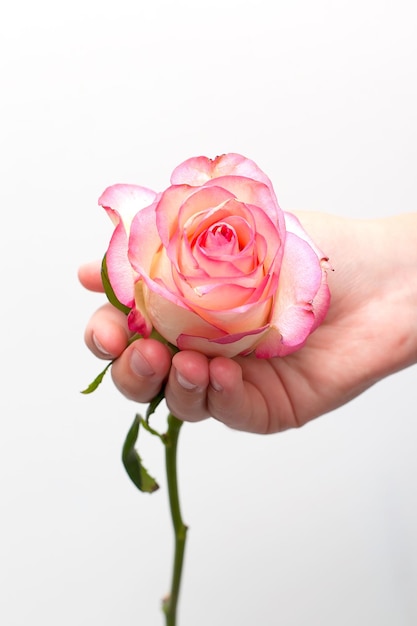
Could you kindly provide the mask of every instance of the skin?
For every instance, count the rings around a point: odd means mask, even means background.
[[[265,360],[252,356],[229,359],[222,357],[209,359],[197,352],[185,351],[172,355],[167,347],[152,339],[141,339],[126,348],[129,335],[125,316],[107,303],[92,315],[85,332],[85,341],[90,350],[101,359],[117,358],[112,367],[112,377],[117,388],[129,399],[143,403],[149,402],[166,382],[166,400],[169,410],[182,420],[197,421],[210,416],[233,428],[256,433],[272,433],[299,426],[344,404],[383,378],[417,362],[417,213],[409,213],[376,220],[359,220],[312,212],[296,212],[303,226],[318,246],[328,254],[333,270],[328,277],[332,298],[330,309],[324,322],[310,337],[302,349],[288,357]],[[99,262],[82,265],[79,271],[80,283],[89,290],[102,291]]]

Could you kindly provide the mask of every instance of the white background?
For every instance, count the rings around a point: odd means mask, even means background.
[[[76,280],[79,263],[103,256],[112,227],[96,200],[106,186],[116,182],[137,183],[160,190],[167,185],[172,168],[189,156],[237,151],[255,160],[272,179],[283,209],[312,209],[359,217],[375,217],[416,210],[417,132],[417,43],[414,1],[327,1],[147,0],[58,3],[41,0],[8,3],[0,18],[1,122],[1,348],[0,485],[0,623],[4,626],[156,626],[163,623],[158,603],[169,586],[172,544],[161,446],[145,433],[141,454],[162,485],[154,496],[140,495],[132,486],[120,462],[120,447],[137,407],[116,393],[109,376],[97,392],[87,398],[80,393],[102,366],[85,348],[82,335],[89,316],[104,298],[84,291]],[[417,623],[416,366],[381,382],[353,402],[297,431],[266,437],[233,432],[212,421],[184,427],[180,447],[180,484],[185,518],[190,527],[178,626],[353,626],[410,626]]]

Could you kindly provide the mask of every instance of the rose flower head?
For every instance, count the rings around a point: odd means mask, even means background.
[[[138,185],[117,184],[106,189],[99,200],[113,221],[115,228],[105,257],[108,280],[117,299],[128,313],[129,329],[148,338],[154,328],[165,340],[181,349],[190,349],[212,356],[233,356],[253,353],[262,358],[285,356],[302,347],[308,337],[324,319],[330,300],[326,277],[328,260],[310,239],[295,216],[282,211],[278,204],[271,181],[253,161],[234,152],[211,159],[201,156],[186,160],[173,171],[169,187],[160,194]]]

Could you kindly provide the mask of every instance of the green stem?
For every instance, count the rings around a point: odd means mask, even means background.
[[[187,527],[182,520],[178,492],[177,467],[177,447],[179,434],[182,422],[170,413],[168,419],[168,430],[164,436],[166,469],[170,509],[175,541],[174,556],[171,587],[170,594],[163,600],[162,609],[166,618],[166,626],[176,626],[176,616],[181,580],[183,566]]]

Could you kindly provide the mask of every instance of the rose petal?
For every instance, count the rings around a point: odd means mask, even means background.
[[[273,190],[271,181],[255,162],[237,153],[229,153],[218,156],[213,159],[203,156],[191,158],[185,161],[175,168],[171,176],[171,182],[173,185],[182,184],[186,184],[194,186],[200,186],[205,184],[208,180],[230,175],[246,177],[263,183]]]
[[[299,220],[296,216],[291,213],[284,212],[285,224],[286,230],[296,235],[308,243],[315,252],[318,258],[328,261],[328,257],[320,250],[307,233],[304,229]],[[329,264],[326,269],[330,269]]]
[[[315,319],[315,322],[312,330],[316,329],[323,321],[325,318],[329,307],[331,296],[329,288],[327,282],[327,270],[329,265],[326,261],[322,261],[321,266],[323,271],[322,274],[322,282],[318,291],[313,301],[313,311]]]
[[[224,204],[222,208],[206,214],[197,214],[183,237],[180,231],[173,237],[168,247],[168,253],[173,264],[184,273],[188,273],[187,267],[205,271],[210,274],[210,270],[206,266],[201,257],[197,259],[192,249],[194,238],[202,235],[204,231],[221,222],[226,224],[230,221],[231,227],[239,227],[239,219],[241,224],[245,221],[246,227],[241,236],[243,241],[247,240],[247,245],[252,246],[253,264],[264,264],[266,273],[270,271],[271,267],[279,264],[283,251],[283,242],[285,235],[285,230],[280,231],[277,226],[261,208],[253,205],[247,205],[234,200],[230,200]],[[248,240],[251,233],[253,240]],[[240,228],[237,232],[240,238]],[[234,211],[231,215],[228,211]],[[236,256],[234,261],[238,262]]]
[[[134,283],[137,276],[133,270],[128,258],[128,239],[124,225],[117,213],[113,211],[113,215],[120,220],[114,231],[106,254],[106,261],[108,276],[113,290],[117,298],[120,302],[128,307],[132,307],[134,303]]]
[[[157,283],[153,283],[152,288],[144,287],[144,295],[146,308],[153,325],[159,333],[171,343],[177,346],[177,339],[185,331],[198,336],[204,336],[210,338],[216,338],[224,334],[222,330],[205,321],[195,313],[186,307],[180,299],[175,298],[164,289],[159,287]]]
[[[98,203],[106,209],[110,209],[117,212],[124,224],[127,233],[129,233],[131,222],[138,211],[152,204],[157,198],[156,192],[142,186],[127,184],[117,184],[107,188],[100,197]],[[113,216],[110,212],[109,214],[114,223],[118,224],[118,219]]]
[[[260,335],[266,331],[262,328],[248,333],[247,332],[239,334],[210,339],[193,335],[184,334],[178,337],[177,346],[182,350],[191,350],[201,352],[209,357],[222,356],[232,358],[239,355],[248,354],[253,351],[254,344],[258,341]]]
[[[199,308],[194,304],[193,309],[202,318],[212,325],[220,329],[229,336],[238,333],[244,334],[254,332],[258,329],[265,326],[265,322],[269,319],[271,308],[271,299],[264,299],[259,302],[244,304],[242,306],[220,311],[215,309]]]
[[[263,211],[275,225],[279,228],[280,232],[285,232],[285,228],[284,215],[278,204],[275,194],[268,186],[263,183],[246,178],[237,176],[223,176],[223,177],[210,180],[205,184],[205,188],[209,188],[213,186],[220,187],[232,193],[240,202],[257,207]]]
[[[314,327],[315,321],[313,309],[313,302],[322,282],[322,268],[315,252],[305,240],[292,233],[287,233],[284,253],[279,280],[278,291],[271,321],[271,328],[256,348],[256,355],[265,358],[269,358],[273,356],[283,356],[301,347]]]
[[[156,222],[159,235],[164,246],[168,247],[172,239],[177,238],[179,233],[182,233],[186,227],[189,231],[192,221],[196,219],[200,221],[202,215],[213,220],[212,214],[221,208],[224,203],[229,199],[233,199],[233,195],[228,191],[219,187],[215,187],[210,189],[202,189],[196,190],[188,186],[184,185],[176,187],[170,187],[162,194],[160,199],[156,208]]]
[[[155,204],[147,207],[135,215],[130,228],[129,247],[129,259],[132,266],[140,275],[149,275],[152,264],[161,246],[160,238],[156,226]]]
[[[157,194],[151,190],[140,186],[117,184],[107,188],[100,197],[98,203],[105,208],[110,218],[116,226],[106,254],[106,261],[109,279],[116,296],[120,302],[131,308],[134,303],[134,283],[138,276],[133,270],[128,258],[128,236],[132,220],[137,212],[150,204],[157,198]]]

